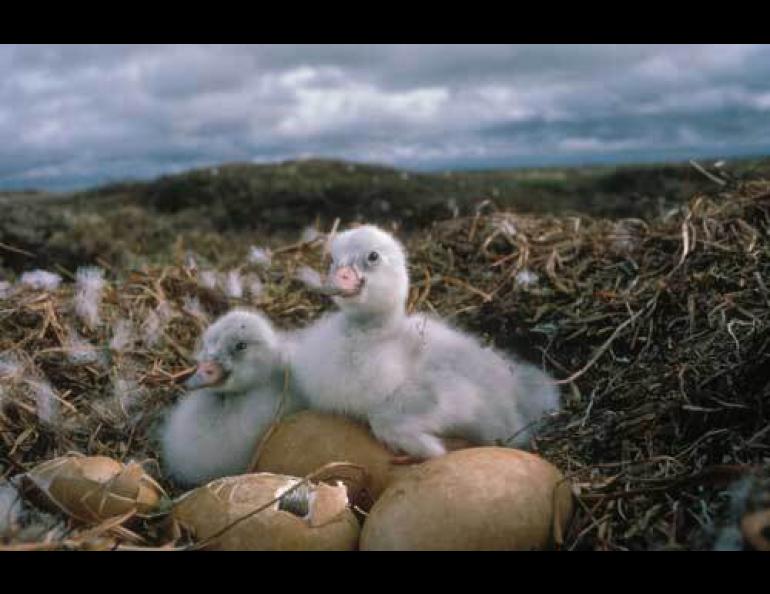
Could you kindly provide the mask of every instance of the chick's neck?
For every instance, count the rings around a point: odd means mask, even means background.
[[[385,312],[369,312],[356,314],[352,313],[346,313],[344,317],[347,330],[353,332],[359,332],[386,331],[393,328],[398,327],[408,318],[403,307]]]

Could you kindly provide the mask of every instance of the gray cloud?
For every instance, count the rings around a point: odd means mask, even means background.
[[[459,46],[239,45],[125,45],[5,46],[0,51],[0,187],[37,187],[64,188],[124,178],[152,176],[189,167],[235,160],[260,161],[314,155],[377,161],[413,168],[583,162],[592,160],[659,159],[770,150],[770,62],[770,46],[738,45]]]

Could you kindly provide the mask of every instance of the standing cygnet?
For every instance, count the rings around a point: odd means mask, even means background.
[[[332,265],[324,289],[341,309],[301,332],[292,362],[292,373],[309,406],[368,420],[374,434],[385,443],[415,458],[435,457],[447,452],[442,437],[458,437],[480,444],[509,443],[521,447],[529,441],[531,427],[545,412],[559,408],[559,393],[550,378],[532,365],[511,360],[435,318],[423,315],[408,316],[405,309],[409,283],[404,249],[391,235],[373,226],[364,226],[339,234],[331,244]]]
[[[175,405],[171,411],[162,432],[162,456],[168,472],[179,484],[196,485],[217,478],[246,472],[258,441],[273,420],[284,391],[285,367],[292,341],[290,336],[277,333],[267,319],[259,313],[242,310],[234,310],[224,315],[205,330],[196,358],[198,365],[196,372],[187,382],[187,387],[196,389]],[[287,393],[284,411],[288,412],[298,406]]]

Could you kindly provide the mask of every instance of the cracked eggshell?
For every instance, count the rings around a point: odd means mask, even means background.
[[[359,499],[355,497],[357,505],[368,508],[390,483],[406,471],[405,467],[390,464],[394,454],[378,441],[364,425],[343,417],[309,411],[303,411],[288,417],[279,423],[264,445],[255,468],[256,472],[268,472],[296,476],[305,476],[330,462],[347,462],[362,466],[368,475],[364,485],[369,497]]]
[[[555,529],[563,534],[573,509],[572,493],[559,470],[543,459],[531,453],[507,448],[481,447],[452,452],[413,467],[389,487],[371,509],[363,527],[360,545],[361,550],[522,550],[543,549],[552,545]]]
[[[345,485],[312,484],[300,494],[301,487],[296,490],[295,504],[306,511],[302,514],[279,508],[278,502],[234,525],[204,547],[211,550],[297,551],[314,550],[356,550],[360,532],[358,520],[349,508]],[[221,478],[189,492],[178,499],[172,510],[173,518],[193,533],[195,540],[199,542],[211,537],[240,518],[268,503],[299,482],[299,478],[266,473],[258,473]]]
[[[24,484],[33,486],[34,490],[44,495],[45,499],[75,519],[88,523],[98,523],[110,518],[125,514],[135,509],[138,516],[145,517],[157,511],[166,495],[161,486],[136,463],[123,464],[111,458],[102,456],[63,456],[40,464],[24,475]]]

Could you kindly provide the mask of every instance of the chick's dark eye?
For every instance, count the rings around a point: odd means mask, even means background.
[[[379,259],[379,254],[375,251],[373,251],[369,253],[367,257],[367,261],[370,263],[374,263],[378,261]]]
[[[247,343],[243,342],[238,342],[235,346],[235,350],[238,351],[242,351],[246,349],[247,347]]]

